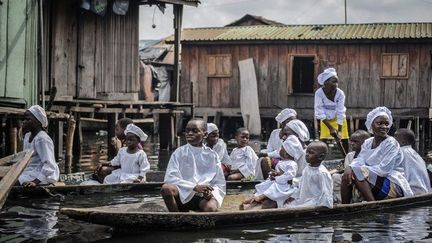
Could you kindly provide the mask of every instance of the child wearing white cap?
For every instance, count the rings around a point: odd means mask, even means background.
[[[145,142],[148,136],[137,126],[133,124],[128,124],[124,132],[126,136],[126,143],[127,147],[122,147],[115,158],[109,162],[109,166],[120,166],[120,168],[113,171],[110,175],[106,176],[104,180],[104,184],[132,183],[140,183],[145,182],[146,174],[150,170],[150,165],[148,161],[146,153],[139,147],[140,142]]]
[[[215,151],[218,155],[219,159],[222,164],[222,168],[224,172],[224,174],[228,174],[230,169],[229,165],[231,162],[230,158],[227,151],[227,146],[223,139],[219,138],[219,130],[216,124],[212,123],[207,123],[207,132],[208,134],[205,140],[206,141],[205,145]]]
[[[34,187],[40,184],[51,184],[59,180],[59,169],[54,156],[54,147],[52,139],[49,136],[44,130],[48,125],[48,120],[44,109],[38,105],[34,105],[24,112],[25,118],[23,122],[23,131],[25,131],[23,150],[28,150],[30,149],[34,151],[30,162],[18,179],[20,184],[26,187]]]

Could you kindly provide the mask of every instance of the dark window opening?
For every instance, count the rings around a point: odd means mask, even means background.
[[[314,57],[294,57],[292,75],[292,81],[293,93],[313,93],[314,89]]]

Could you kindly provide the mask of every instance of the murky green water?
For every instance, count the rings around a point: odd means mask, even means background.
[[[114,234],[111,228],[82,222],[70,219],[58,213],[60,207],[88,207],[113,204],[144,202],[151,204],[163,200],[156,194],[151,195],[133,194],[97,194],[92,196],[86,195],[66,196],[65,202],[60,202],[55,199],[40,199],[22,198],[7,202],[4,210],[0,215],[0,242],[48,241],[53,242],[91,242],[95,241],[106,242],[189,242],[316,242],[348,241],[361,242],[419,241],[432,242],[432,206],[420,207],[389,213],[385,212],[352,216],[339,219],[330,219],[308,220],[293,222],[236,227],[228,229],[195,231],[167,232],[149,231],[139,235],[129,236],[123,236]]]

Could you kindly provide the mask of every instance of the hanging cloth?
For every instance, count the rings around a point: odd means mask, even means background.
[[[107,0],[92,0],[91,5],[91,11],[98,15],[103,16],[105,15],[108,3],[107,4]]]
[[[114,0],[113,5],[113,12],[118,15],[126,15],[127,12],[129,7],[129,0]]]

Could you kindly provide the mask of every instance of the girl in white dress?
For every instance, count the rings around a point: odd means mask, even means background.
[[[113,171],[110,175],[106,176],[104,180],[104,184],[132,183],[140,183],[145,182],[146,174],[150,169],[150,165],[148,161],[146,153],[142,150],[139,147],[140,142],[144,142],[148,137],[140,128],[133,124],[128,124],[125,131],[127,147],[121,147],[116,157],[111,161],[109,163],[110,166],[120,166],[120,168]]]
[[[49,136],[44,130],[48,125],[48,120],[44,109],[37,105],[32,106],[24,113],[25,117],[23,124],[23,130],[25,133],[23,150],[32,150],[34,151],[30,162],[18,179],[20,184],[26,187],[34,187],[40,184],[50,184],[59,181],[59,169],[54,156],[54,147],[52,139]]]

